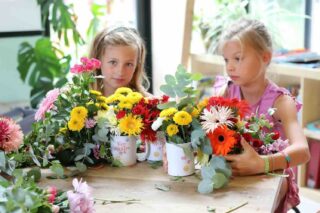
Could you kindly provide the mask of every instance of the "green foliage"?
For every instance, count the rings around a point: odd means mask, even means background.
[[[59,88],[67,82],[66,74],[68,73],[71,56],[65,54],[58,46],[54,46],[52,41],[48,38],[41,38],[36,41],[35,46],[33,46],[27,42],[23,42],[20,46],[18,54],[18,66],[17,68],[20,74],[21,80],[31,86],[30,99],[31,97],[31,106],[35,108],[48,91],[54,88]],[[75,19],[76,21],[76,16],[72,10],[73,5],[67,5],[61,0],[36,0],[41,7],[42,21],[44,29],[49,22],[53,30],[53,31],[57,33],[60,40],[63,38],[64,43],[69,46],[71,42],[70,38],[72,38],[72,42],[76,45],[83,44],[84,42],[76,28]]]
[[[51,212],[51,204],[48,202],[46,194],[47,194],[45,190],[38,187],[35,183],[33,178],[25,174],[20,170],[16,170],[14,173],[14,181],[9,181],[4,179],[0,180],[0,195],[1,193],[0,202],[0,212],[19,212],[23,213],[32,212]]]
[[[31,100],[31,106],[35,108],[39,102],[45,95],[49,91],[56,87],[60,87],[67,82],[66,76],[69,70],[70,56],[65,56],[59,57],[57,53],[62,51],[52,45],[51,41],[47,38],[42,38],[36,41],[34,48],[29,43],[25,42],[21,44],[18,54],[18,70],[20,74],[20,78],[25,82],[32,87],[31,94],[30,92]]]
[[[202,166],[201,171],[202,180],[200,182],[198,186],[198,191],[203,194],[211,193],[214,189],[218,189],[223,187],[227,184],[232,173],[230,167],[227,163],[223,157],[212,156],[212,158],[209,163],[210,164]]]

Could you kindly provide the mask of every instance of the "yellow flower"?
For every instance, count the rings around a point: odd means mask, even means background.
[[[95,103],[95,106],[99,108],[101,108],[101,104],[99,103]]]
[[[188,112],[184,111],[180,111],[176,113],[175,114],[173,118],[173,120],[174,120],[176,124],[181,125],[187,125],[191,123],[192,121],[192,117]]]
[[[79,131],[83,128],[85,124],[84,119],[83,119],[76,117],[71,117],[71,118],[68,123],[68,128],[72,131]]]
[[[65,134],[67,132],[67,128],[65,127],[63,127],[59,129],[59,133]]]
[[[100,104],[100,105],[102,109],[107,110],[109,109],[109,106],[107,104],[103,103]]]
[[[171,136],[176,135],[179,131],[178,126],[174,124],[171,124],[167,126],[166,131],[169,136]]]
[[[121,101],[125,99],[126,97],[124,95],[120,94],[114,94],[112,95],[113,97],[112,98],[113,102],[118,101],[120,102]]]
[[[200,102],[198,103],[197,107],[199,111],[202,111],[203,108],[207,106],[209,100],[210,99],[206,98],[204,99]]]
[[[90,101],[86,103],[86,106],[93,105],[95,103],[92,101]]]
[[[132,109],[133,105],[129,100],[123,99],[125,100],[120,101],[120,103],[118,105],[119,108],[122,109],[130,109],[128,110]]]
[[[130,102],[133,104],[138,103],[143,97],[141,93],[137,92],[131,92],[133,93],[129,93],[127,97],[128,99],[129,97]]]
[[[161,111],[160,115],[158,116],[163,117],[168,117],[172,115],[178,111],[176,108],[171,107],[171,108],[166,109]]]
[[[89,93],[94,95],[98,96],[102,95],[100,91],[94,90],[89,90]]]
[[[196,118],[197,117],[198,117],[200,113],[198,109],[194,107],[191,113],[192,117]]]
[[[73,117],[85,120],[86,116],[87,118],[88,111],[85,107],[81,106],[73,108],[70,114],[71,114],[71,117]]]
[[[128,114],[130,115],[127,115],[121,119],[120,118],[119,125],[120,132],[130,136],[133,135],[138,135],[141,133],[143,126],[142,119],[136,116],[133,116],[132,114]]]
[[[103,102],[107,102],[108,101],[107,97],[103,96],[99,96],[97,99],[98,101]]]
[[[125,87],[122,87],[118,88],[115,92],[115,94],[120,94],[126,96],[131,93],[134,92],[129,88]]]

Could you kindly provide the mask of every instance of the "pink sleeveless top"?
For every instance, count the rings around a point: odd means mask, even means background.
[[[254,113],[258,115],[263,114],[267,115],[265,116],[269,121],[274,123],[274,129],[279,132],[283,140],[287,139],[284,133],[281,122],[277,120],[272,116],[268,115],[268,109],[273,108],[274,103],[277,98],[282,95],[288,95],[292,97],[289,91],[286,89],[278,86],[272,82],[269,82],[261,98],[256,104],[250,105],[251,110],[248,114]],[[285,173],[289,175],[287,178],[288,186],[288,190],[285,196],[278,207],[275,212],[287,212],[291,208],[298,205],[300,201],[298,193],[298,187],[295,181],[294,173],[291,168],[284,170]],[[232,83],[228,78],[221,76],[217,76],[213,88],[214,91],[218,91],[224,87],[228,83],[227,89],[226,98],[235,98],[242,99],[240,87]],[[302,104],[296,101],[294,97],[293,98],[296,103],[297,112],[301,109]]]

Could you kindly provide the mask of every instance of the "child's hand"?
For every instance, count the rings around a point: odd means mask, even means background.
[[[241,142],[241,144],[244,150],[242,154],[236,155],[229,155],[225,156],[226,161],[231,161],[232,172],[233,176],[241,176],[257,174],[265,172],[264,171],[264,161],[254,149],[255,148],[251,147],[242,137]]]

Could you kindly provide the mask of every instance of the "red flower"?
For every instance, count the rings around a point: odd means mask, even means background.
[[[121,110],[117,113],[116,118],[119,119],[123,118],[126,114],[127,113],[123,110]]]
[[[252,141],[252,137],[250,133],[244,133],[243,132],[242,137],[248,142]]]
[[[135,115],[143,115],[145,112],[145,110],[143,106],[139,104],[135,106],[134,106],[132,110],[132,113]]]
[[[147,141],[152,142],[156,141],[157,137],[156,136],[156,132],[154,131],[149,127],[150,128],[146,128],[143,130],[142,131],[140,135],[140,137],[143,142]]]
[[[213,154],[220,155],[227,155],[236,144],[237,142],[236,138],[234,137],[235,135],[235,131],[231,130],[224,126],[220,126],[213,131],[213,133],[210,132],[207,136],[209,137],[211,143],[212,151],[213,149]]]
[[[252,146],[258,148],[262,146],[263,144],[263,142],[261,140],[257,139],[252,139],[252,143],[251,141]]]
[[[275,134],[272,136],[272,139],[275,140],[279,139],[280,135],[281,134],[277,131],[272,132]]]

